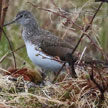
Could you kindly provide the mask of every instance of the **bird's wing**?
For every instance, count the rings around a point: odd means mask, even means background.
[[[40,47],[43,52],[51,56],[58,56],[61,58],[59,59],[65,60],[65,58],[67,54],[72,52],[73,48],[72,45],[65,41],[61,39],[61,38],[54,35],[48,32],[45,33],[48,33],[43,35],[46,35],[42,37],[44,38],[42,38]]]

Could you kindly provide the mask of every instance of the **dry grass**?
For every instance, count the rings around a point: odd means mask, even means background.
[[[61,108],[94,108],[98,107],[107,108],[108,104],[107,99],[108,101],[108,93],[106,88],[105,91],[104,96],[104,100],[102,100],[101,95],[101,93],[98,87],[90,78],[89,72],[91,75],[91,67],[87,66],[88,69],[81,67],[77,66],[76,69],[77,75],[78,73],[78,78],[76,79],[72,79],[69,74],[65,76],[64,80],[60,82],[57,82],[54,84],[49,83],[47,79],[44,86],[39,86],[34,84],[28,81],[23,80],[23,79],[24,78],[20,77],[15,80],[13,80],[13,78],[9,76],[0,76],[0,86],[1,90],[0,95],[0,101],[5,103],[6,104],[11,106],[14,108],[15,106],[18,108]],[[108,79],[107,72],[108,74],[108,69],[104,69],[103,71],[100,69],[94,68],[94,76],[96,80],[97,84],[98,82],[100,86],[103,86],[101,81],[105,81],[104,82],[105,87],[107,87]],[[104,79],[102,80],[101,79],[98,73],[103,74],[100,76]]]

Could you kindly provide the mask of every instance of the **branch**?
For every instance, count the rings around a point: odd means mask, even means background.
[[[13,51],[9,52],[8,52],[0,59],[0,63],[1,63],[5,60],[8,55],[9,57],[9,54],[16,52],[21,49],[25,47],[25,45],[21,45],[23,46],[19,47]]]
[[[95,0],[95,2],[107,2],[108,4],[108,0]]]
[[[0,4],[1,4],[1,6],[0,6],[0,26],[1,28],[3,27],[4,21],[5,20],[5,16],[6,16],[7,10],[8,9],[8,3],[9,3],[9,0],[3,0],[4,1],[0,0]],[[1,40],[1,36],[2,36],[2,29],[0,29],[0,40]],[[2,4],[1,4],[1,1],[2,1]],[[3,6],[2,5],[3,5]]]
[[[81,30],[82,30],[82,27],[77,24],[74,22],[69,18],[65,15],[64,15],[62,11],[61,13],[59,9],[59,12],[51,10],[52,9],[43,8],[33,4],[34,3],[28,2],[26,3],[28,3],[32,5],[32,6],[45,11],[50,12],[58,16],[60,16],[67,19],[67,22],[71,22],[73,24],[78,28]]]
[[[99,6],[91,20],[89,24],[84,31],[80,37],[80,38],[76,45],[71,53],[72,56],[73,54],[76,50],[82,39],[85,35],[85,32],[87,32],[89,28],[90,28],[92,23],[93,23],[93,21],[101,7],[102,7],[103,3],[103,1]]]
[[[0,0],[0,27],[2,27],[1,19],[2,17],[2,4],[3,0]],[[0,28],[0,33],[2,31]],[[1,33],[0,35],[0,40],[1,38]]]
[[[57,73],[53,81],[53,83],[57,80],[58,76],[66,64],[66,63],[67,62],[63,63],[62,67],[60,69]]]
[[[0,28],[3,32],[3,33],[7,40],[9,44],[10,49],[12,52],[12,54],[14,62],[14,66],[16,69],[16,60],[13,50],[12,46],[8,37],[6,33],[2,27],[0,27]]]

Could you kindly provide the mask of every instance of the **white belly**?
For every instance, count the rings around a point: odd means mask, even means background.
[[[36,50],[36,47],[32,44],[28,42],[26,42],[26,47],[28,55],[32,62],[36,65],[37,65],[42,68],[48,70],[55,71],[55,72],[59,70],[61,68],[62,64],[54,60],[51,60],[52,57],[50,56],[48,56],[41,52]]]

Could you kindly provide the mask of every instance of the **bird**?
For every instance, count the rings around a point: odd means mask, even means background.
[[[30,11],[26,10],[23,10],[18,12],[14,20],[4,26],[14,23],[16,23],[22,26],[23,30],[22,31],[22,35],[26,48],[28,56],[33,63],[38,66],[42,68],[43,69],[55,72],[55,73],[60,70],[63,65],[64,61],[65,62],[73,68],[73,69],[70,70],[72,71],[71,73],[73,78],[75,78],[77,77],[76,73],[74,69],[74,66],[73,62],[77,61],[77,57],[75,56],[71,57],[71,53],[74,47],[68,42],[67,41],[62,39],[58,36],[55,35],[49,31],[41,28],[39,25],[37,20]]]

